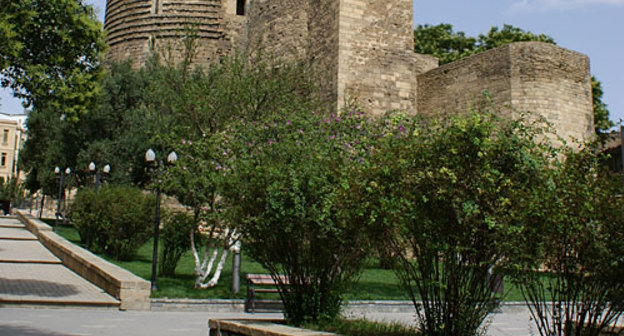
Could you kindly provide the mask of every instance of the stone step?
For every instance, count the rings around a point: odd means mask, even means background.
[[[25,227],[6,227],[0,226],[0,240],[37,240],[37,237],[33,234],[25,229]]]
[[[48,264],[32,264],[0,263],[0,304],[25,305],[29,306],[36,305],[109,307],[119,307],[119,301],[91,283],[60,265]]]
[[[0,262],[11,263],[23,263],[46,264],[61,264],[61,260],[42,245],[39,241],[33,240],[0,240]]]

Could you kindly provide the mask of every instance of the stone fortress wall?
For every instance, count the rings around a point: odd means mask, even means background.
[[[458,113],[482,107],[487,103],[482,92],[488,91],[492,102],[502,109],[537,112],[550,120],[561,135],[568,138],[589,139],[593,133],[591,83],[588,58],[584,55],[549,44],[534,42],[515,43],[439,67],[436,58],[413,53],[413,15],[412,0],[107,0],[106,25],[110,47],[108,60],[134,59],[135,65],[143,65],[150,53],[150,42],[160,49],[184,37],[185,27],[191,23],[197,26],[199,47],[195,63],[207,66],[235,50],[249,54],[258,52],[281,58],[296,57],[308,61],[317,76],[324,97],[337,109],[350,100],[355,100],[365,109],[375,114],[381,114],[391,110],[404,110],[410,113]]]

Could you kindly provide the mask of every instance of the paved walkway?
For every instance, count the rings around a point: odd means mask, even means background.
[[[40,244],[32,234],[16,219],[8,218],[0,218],[0,335],[23,336],[100,335],[147,335],[151,336],[186,335],[207,335],[207,324],[209,319],[228,318],[278,319],[282,314],[209,313],[203,312],[124,312],[113,309],[82,309],[77,307],[108,307],[119,303],[101,290],[63,266],[61,261]],[[520,307],[503,309],[504,313],[491,315],[487,322],[489,328],[486,336],[526,336],[535,334],[527,309]],[[357,316],[380,321],[394,321],[409,324],[414,322],[414,314],[406,313],[376,313],[372,312]],[[53,306],[57,309],[42,309],[47,306]]]
[[[502,313],[490,314],[484,323],[487,328],[486,336],[532,336],[537,334],[534,323],[531,319],[529,310],[523,306],[515,306],[513,307],[504,307]],[[382,322],[398,322],[404,324],[411,325],[415,325],[415,313],[378,313],[371,312],[363,314],[349,316],[352,318],[365,318],[371,320]]]
[[[75,335],[92,335],[115,336],[122,335],[143,336],[208,336],[207,322],[211,319],[228,319],[235,318],[258,319],[281,319],[281,314],[212,313],[202,312],[126,312],[109,310],[87,309],[47,309],[25,308],[0,308],[0,336],[46,336]],[[526,336],[538,334],[530,331],[530,321],[527,314],[522,311],[513,311],[502,314],[491,315],[487,336]],[[404,323],[409,323],[413,321],[413,314],[401,313],[389,314],[370,313],[366,314],[367,318],[380,321],[396,321]]]
[[[118,306],[118,301],[100,289],[76,274],[62,265],[61,261],[49,251],[37,240],[36,236],[29,232],[17,219],[2,217],[0,221],[0,304],[52,305]]]

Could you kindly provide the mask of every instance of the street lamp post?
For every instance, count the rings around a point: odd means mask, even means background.
[[[96,201],[98,190],[100,183],[104,176],[107,176],[110,172],[110,165],[106,164],[101,170],[97,168],[95,162],[91,162],[88,166],[90,173],[95,175],[94,188],[94,195],[92,203],[92,208],[95,212]],[[88,227],[88,233],[86,239],[86,247],[89,251],[91,249],[94,238],[93,228],[90,224]]]
[[[158,165],[155,164],[156,160],[156,154],[152,149],[148,149],[145,155],[146,162],[151,166],[152,172],[152,180],[153,178],[154,170],[156,170],[156,206],[154,224],[154,235],[152,267],[151,284],[151,291],[157,291],[157,268],[158,248],[160,217],[160,207],[161,197],[160,178],[162,174],[163,163],[161,159]],[[174,164],[177,160],[177,154],[173,151],[167,156],[167,164]]]
[[[109,164],[106,164],[101,170],[96,168],[96,164],[93,162],[91,162],[88,167],[90,172],[95,175],[94,193],[97,195],[99,186],[102,178],[110,173],[111,168]]]
[[[71,172],[71,168],[66,168],[64,172],[60,170],[62,169],[61,168],[57,166],[54,171],[55,175],[59,178],[59,195],[57,203],[57,210],[55,216],[55,231],[59,230],[58,229],[58,226],[59,218],[61,214],[60,210],[61,208],[61,203],[64,193],[64,188],[65,176],[69,176]]]

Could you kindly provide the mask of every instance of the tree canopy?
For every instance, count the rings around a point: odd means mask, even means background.
[[[468,36],[463,32],[454,30],[452,24],[443,24],[436,25],[418,25],[415,30],[414,39],[415,52],[432,55],[438,58],[441,64],[446,64],[484,51],[502,46],[509,43],[527,41],[535,41],[556,44],[553,38],[544,34],[536,34],[511,25],[505,25],[501,28],[493,26],[487,34],[481,34],[477,37]],[[603,89],[600,81],[592,75],[592,88],[595,132],[599,137],[604,135],[614,124],[609,118],[609,112],[606,104],[602,101]]]
[[[0,81],[2,86],[12,89],[15,97],[24,99],[26,106],[52,106],[57,113],[66,115],[69,120],[77,120],[80,115],[85,114],[97,96],[97,79],[101,71],[99,61],[100,54],[106,47],[101,25],[95,16],[93,8],[75,0],[0,0]]]

